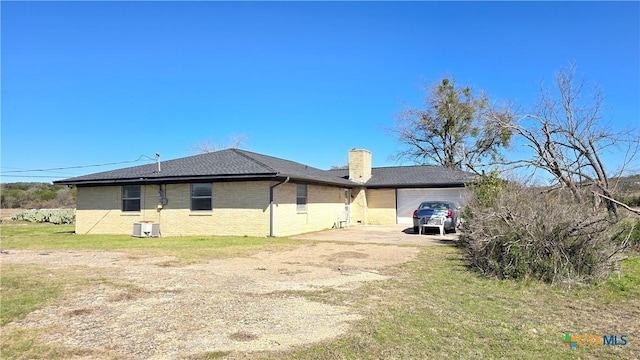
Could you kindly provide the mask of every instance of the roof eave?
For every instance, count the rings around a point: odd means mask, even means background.
[[[53,183],[59,185],[92,186],[103,186],[116,185],[137,184],[180,183],[209,181],[218,182],[265,180],[282,180],[288,177],[292,180],[307,183],[320,184],[344,187],[352,187],[356,185],[348,181],[334,181],[326,179],[314,179],[279,173],[271,173],[267,174],[220,175],[186,176],[164,177],[147,177],[125,178],[110,179],[64,180],[54,181]]]
[[[281,178],[282,176],[276,173],[269,174],[215,175],[173,176],[157,177],[115,178],[117,179],[98,179],[76,180],[71,179],[65,180],[54,181],[53,184],[64,185],[89,186],[95,185],[98,186],[127,184],[141,184],[174,183],[179,183],[209,181],[223,182],[224,181],[234,181],[238,180],[242,181],[257,180],[276,180]]]

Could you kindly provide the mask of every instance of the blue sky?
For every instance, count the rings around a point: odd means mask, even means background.
[[[1,182],[48,181],[142,163],[32,172],[15,171],[60,168],[127,161],[160,153],[163,160],[193,155],[193,147],[201,143],[222,144],[232,135],[247,136],[241,148],[322,168],[346,164],[349,148],[371,149],[374,166],[404,165],[390,158],[402,148],[385,130],[394,125],[394,115],[409,105],[420,106],[424,95],[422,87],[451,75],[460,83],[484,90],[495,100],[509,100],[527,108],[539,93],[541,81],[551,84],[555,71],[573,61],[577,66],[577,75],[601,86],[607,97],[606,119],[616,128],[640,126],[640,2],[12,2],[2,1],[1,116]]]

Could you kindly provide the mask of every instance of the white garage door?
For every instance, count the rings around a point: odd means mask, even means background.
[[[418,207],[421,202],[436,200],[450,201],[460,206],[464,204],[464,188],[446,188],[442,189],[397,189],[397,224],[412,224],[412,215],[414,210]]]

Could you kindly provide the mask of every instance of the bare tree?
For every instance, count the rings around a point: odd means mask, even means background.
[[[585,195],[590,191],[582,191],[585,186],[595,188],[605,202],[610,213],[616,214],[616,203],[610,200],[614,197],[615,185],[611,183],[611,178],[602,158],[605,151],[616,149],[622,164],[616,176],[621,176],[638,153],[638,139],[633,130],[615,131],[603,123],[602,114],[604,103],[604,97],[598,87],[594,87],[592,97],[584,99],[585,82],[575,80],[575,64],[571,64],[567,67],[560,69],[555,78],[556,92],[543,88],[539,100],[535,105],[532,113],[524,116],[520,122],[503,122],[503,125],[524,140],[524,145],[533,151],[532,158],[510,162],[518,166],[531,167],[542,170],[552,175],[558,186],[568,188],[571,192],[575,201],[581,203],[585,201]]]
[[[219,144],[212,144],[210,140],[205,141],[197,144],[191,147],[190,150],[194,153],[202,154],[207,153],[213,152],[225,149],[233,149],[238,148],[244,144],[248,138],[248,136],[243,134],[234,134],[227,137],[225,141]]]
[[[456,80],[444,78],[441,82],[433,84],[427,91],[423,109],[411,108],[396,114],[396,126],[389,131],[407,148],[398,154],[398,158],[410,158],[419,163],[434,163],[445,167],[469,170],[478,173],[481,166],[491,164],[502,158],[499,149],[508,147],[512,129],[500,125],[504,123],[510,123],[513,117],[509,107],[505,106],[499,108],[492,105],[484,92],[474,93],[469,86],[460,87],[456,85]]]

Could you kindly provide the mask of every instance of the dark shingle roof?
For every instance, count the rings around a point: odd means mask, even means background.
[[[289,176],[290,180],[350,187],[359,185],[348,179],[348,170],[322,170],[291,161],[237,149],[228,149],[220,151],[180,158],[161,162],[161,172],[155,163],[102,172],[55,181],[56,184],[80,185],[99,185],[129,183],[164,183],[169,182],[242,180],[271,179],[283,179]],[[473,174],[461,171],[434,166],[407,166],[372,168],[372,177],[365,185],[369,187],[436,187],[461,186],[473,179]]]
[[[281,178],[289,177],[299,181],[317,182],[328,184],[351,186],[352,182],[335,176],[329,172],[291,161],[286,160],[237,149],[230,149],[171,160],[162,161],[160,165],[161,171],[157,171],[159,167],[155,163],[80,176],[54,182],[60,184],[91,185],[121,183],[152,183],[176,181],[213,180],[239,180]]]
[[[365,184],[369,188],[401,187],[446,187],[461,186],[472,181],[475,175],[471,173],[459,170],[446,168],[440,166],[428,165],[423,165],[419,166],[407,166],[385,167],[372,168],[372,177]],[[348,178],[349,170],[330,170],[340,177]]]

